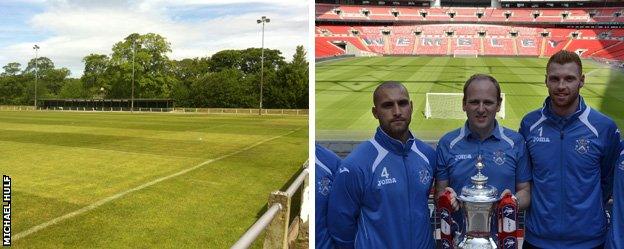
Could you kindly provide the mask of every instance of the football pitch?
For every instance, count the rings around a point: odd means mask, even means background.
[[[308,116],[282,116],[175,114],[155,114],[1,111],[0,116],[0,170],[12,178],[12,228],[14,248],[229,248],[263,212],[271,191],[286,188],[286,184],[308,157]]]
[[[465,82],[472,74],[481,73],[491,74],[500,82],[502,91],[506,96],[506,118],[498,121],[508,128],[517,130],[523,116],[529,112],[541,107],[545,98],[548,94],[544,82],[547,59],[535,58],[505,58],[491,57],[469,58],[435,57],[374,57],[372,58],[350,58],[316,64],[316,138],[320,140],[362,140],[370,138],[378,124],[371,113],[373,91],[380,82],[393,80],[402,82],[407,88],[413,101],[414,111],[410,127],[417,137],[427,140],[437,140],[444,134],[461,126],[465,121],[461,119],[426,119],[424,115],[425,105],[425,94],[429,92],[461,93]],[[583,63],[583,70],[586,76],[585,85],[580,92],[590,106],[610,116],[620,128],[624,127],[624,73],[586,59]]]

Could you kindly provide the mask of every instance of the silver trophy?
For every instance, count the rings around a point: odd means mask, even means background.
[[[487,184],[488,177],[482,174],[481,171],[485,166],[482,161],[481,156],[479,156],[475,165],[478,170],[477,174],[471,177],[472,185],[463,186],[459,199],[462,203],[465,227],[466,234],[459,244],[457,248],[474,249],[490,249],[497,248],[495,241],[491,236],[491,220],[494,215],[495,205],[500,199],[496,188]]]

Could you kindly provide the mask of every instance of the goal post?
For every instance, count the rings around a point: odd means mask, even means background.
[[[477,58],[478,56],[478,51],[476,50],[454,50],[453,53],[453,57],[456,58]]]
[[[463,104],[462,100],[463,98],[463,93],[426,93],[425,113],[425,117],[428,119],[432,118],[445,119],[465,119],[466,115],[462,108]],[[495,117],[503,119],[505,118],[505,93],[501,93],[502,101],[500,110]]]

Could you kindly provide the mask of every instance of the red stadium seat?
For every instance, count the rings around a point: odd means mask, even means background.
[[[317,57],[335,56],[346,53],[345,49],[334,44],[348,44],[367,54],[412,55],[452,55],[456,53],[475,53],[481,55],[514,56],[549,56],[562,49],[577,52],[584,58],[624,59],[624,41],[620,41],[624,36],[624,29],[609,29],[605,28],[589,29],[556,28],[552,23],[582,23],[624,21],[624,17],[615,17],[615,13],[622,12],[623,8],[508,8],[440,7],[339,5],[327,4],[316,4],[315,10],[317,21],[329,20],[331,24],[318,24],[315,31],[317,36],[316,45]],[[337,19],[351,22],[357,25],[335,25]],[[482,17],[478,18],[476,13],[481,13]],[[527,27],[527,22],[534,24]]]

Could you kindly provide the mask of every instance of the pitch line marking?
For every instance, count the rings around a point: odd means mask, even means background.
[[[30,228],[17,234],[13,238],[14,242],[34,233],[68,219],[92,210],[112,201],[116,200],[129,194],[156,184],[163,181],[185,174],[201,167],[246,151],[265,143],[291,134],[302,129],[301,127],[284,134],[269,138],[255,143],[238,151],[232,152],[213,159],[210,159],[192,167],[167,176],[162,177],[125,191],[116,194],[100,200],[87,206],[82,208],[58,217]]]

